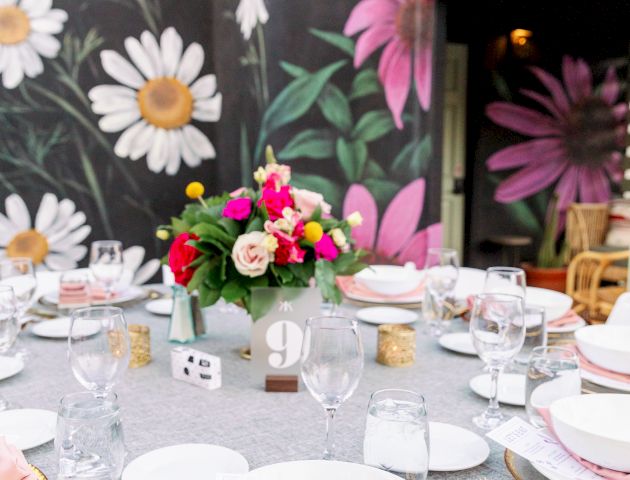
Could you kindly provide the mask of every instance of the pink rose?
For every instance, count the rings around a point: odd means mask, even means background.
[[[334,261],[337,257],[339,253],[337,248],[334,243],[333,239],[327,234],[324,234],[320,240],[314,245],[316,259],[324,259],[328,261]]]
[[[320,205],[323,217],[331,214],[331,205],[326,202],[321,194],[307,190],[294,188],[293,192],[296,208],[301,212],[304,219],[306,221],[310,220],[316,208]]]
[[[236,198],[228,201],[222,213],[222,216],[236,220],[245,220],[250,216],[252,208],[252,200],[249,198]]]
[[[271,259],[271,254],[265,246],[264,241],[267,234],[259,231],[255,231],[250,233],[239,236],[236,241],[233,248],[231,257],[237,270],[241,275],[249,277],[257,277],[265,274]]]
[[[259,208],[263,203],[266,207],[270,220],[274,221],[283,217],[282,210],[287,207],[294,208],[294,201],[291,195],[291,187],[287,186],[281,186],[278,190],[271,188],[263,188],[262,195],[258,203]]]

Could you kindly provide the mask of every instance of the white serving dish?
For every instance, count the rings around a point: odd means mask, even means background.
[[[355,281],[360,284],[377,293],[384,295],[401,295],[412,291],[419,286],[423,276],[422,271],[415,270],[415,267],[404,267],[392,265],[374,265],[361,271],[354,276]]]
[[[575,336],[579,350],[588,360],[601,367],[611,371],[626,374],[630,374],[630,326],[612,325],[592,325],[580,329],[575,332]]]
[[[555,401],[550,407],[552,426],[560,442],[569,450],[579,456],[597,465],[623,472],[630,472],[630,395],[624,394],[591,394],[568,397]]]
[[[537,307],[545,309],[545,318],[546,322],[555,320],[566,314],[572,306],[573,301],[571,297],[563,293],[547,289],[532,287],[526,287],[526,305],[529,307]]]

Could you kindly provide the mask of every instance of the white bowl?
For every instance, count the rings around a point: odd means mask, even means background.
[[[398,295],[410,292],[417,288],[421,282],[423,273],[414,268],[390,265],[373,265],[354,275],[354,280],[373,291],[383,295]]]
[[[572,306],[573,301],[571,297],[563,293],[547,289],[532,287],[526,287],[526,305],[529,307],[537,307],[545,309],[545,319],[547,322],[555,320],[566,314]]]
[[[588,360],[601,367],[611,371],[626,374],[630,374],[630,326],[612,325],[593,325],[581,328],[575,332],[575,336],[579,350]]]
[[[566,448],[581,457],[597,465],[623,472],[630,472],[630,395],[624,394],[590,394],[562,398],[552,403],[550,410],[553,428],[558,438]]]

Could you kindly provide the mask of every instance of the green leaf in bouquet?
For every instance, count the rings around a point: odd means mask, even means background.
[[[236,238],[240,235],[241,229],[240,223],[234,219],[222,217],[217,222],[231,237]]]
[[[390,113],[388,110],[374,110],[366,113],[360,118],[352,132],[352,137],[368,142],[376,140],[391,132],[395,127],[395,126]]]
[[[364,269],[366,265],[358,261],[355,253],[351,252],[341,253],[333,263],[335,269],[336,275],[353,275]]]
[[[220,290],[225,283],[227,278],[226,271],[226,256],[218,256],[213,259],[212,266],[208,272],[206,279],[206,283],[211,287]]]
[[[338,138],[336,147],[337,157],[346,177],[347,181],[351,183],[357,182],[362,177],[366,162],[367,162],[367,144],[361,140],[357,140],[353,142],[349,142],[342,138]]]
[[[337,304],[340,304],[342,300],[342,296],[340,291],[336,285],[336,276],[334,267],[332,263],[325,260],[321,259],[316,261],[315,266],[315,278],[317,285],[320,289],[324,298]]]
[[[310,280],[314,275],[314,266],[313,262],[307,262],[300,264],[289,264],[287,267],[298,281],[299,281],[300,285],[305,287],[308,286]]]
[[[354,100],[360,98],[373,94],[377,94],[382,91],[382,87],[378,78],[378,75],[375,69],[371,68],[367,68],[360,71],[355,77],[352,83],[351,92],[349,98],[350,100]]]
[[[199,286],[199,299],[201,308],[207,307],[215,304],[221,297],[221,292],[218,288],[213,288],[204,283]]]
[[[216,266],[217,262],[213,259],[203,263],[197,267],[192,277],[187,286],[188,292],[192,292],[198,289],[199,286],[206,280],[209,273],[213,266]],[[187,267],[191,269],[191,266]]]
[[[261,218],[256,216],[250,221],[245,230],[245,233],[249,233],[255,231],[262,231],[263,229],[263,222]]]
[[[272,272],[280,285],[285,285],[292,281],[294,277],[293,273],[289,269],[289,268],[285,266],[271,265]]]
[[[320,29],[311,28],[309,30],[311,34],[329,44],[334,46],[354,58],[355,46],[354,41],[350,38],[336,32],[319,30]]]
[[[228,234],[221,227],[206,223],[202,223],[194,226],[190,231],[200,237],[204,241],[212,242],[213,241],[217,241],[223,243],[230,251],[234,244],[236,239]]]
[[[349,101],[340,89],[329,82],[323,89],[317,101],[323,115],[332,125],[345,134],[351,131],[353,120]]]
[[[324,197],[325,200],[333,205],[340,206],[341,202],[341,189],[336,183],[324,177],[317,175],[293,173],[292,176],[292,183],[295,187],[309,190],[321,193]]]
[[[278,159],[284,161],[292,160],[298,158],[302,158],[323,159],[332,157],[334,154],[334,140],[330,131],[326,129],[308,129],[299,133],[295,136],[289,142],[278,154]]]
[[[217,253],[216,249],[219,247],[219,251],[223,251],[224,247],[221,245],[218,247],[214,244],[208,242],[193,240],[189,240],[185,243],[195,248],[201,252],[207,255],[213,256]]]
[[[228,303],[233,303],[245,296],[249,291],[239,283],[238,280],[232,280],[224,285],[221,291],[221,297]]]
[[[311,221],[316,221],[316,222],[320,221],[320,220],[322,216],[322,209],[321,204],[318,204],[313,211],[310,218]]]
[[[182,233],[186,232],[190,229],[190,225],[185,221],[181,219],[176,217],[172,217],[171,219],[171,223],[173,230],[173,235],[176,236],[180,235]]]

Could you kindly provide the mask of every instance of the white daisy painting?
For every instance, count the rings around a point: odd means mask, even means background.
[[[240,27],[241,32],[245,40],[250,40],[253,31],[258,24],[265,24],[269,19],[269,14],[265,5],[264,0],[241,0],[236,11],[236,19]]]
[[[30,78],[34,78],[44,72],[44,65],[41,57],[52,59],[56,57],[60,49],[61,45],[58,39],[53,35],[61,33],[68,16],[64,10],[52,8],[52,0],[0,0],[0,71],[2,75],[2,83],[5,88],[12,89],[20,85],[25,75]]]
[[[44,265],[51,270],[66,270],[76,268],[79,261],[83,259],[87,252],[87,246],[80,244],[91,234],[91,226],[85,225],[86,216],[83,212],[77,211],[75,203],[68,199],[59,200],[53,193],[44,193],[33,223],[28,209],[23,199],[18,194],[10,194],[5,201],[5,210],[6,214],[0,213],[0,257],[30,257],[35,265]]]
[[[115,145],[114,151],[119,157],[137,160],[146,155],[148,168],[155,173],[164,171],[169,175],[175,175],[179,170],[182,160],[190,167],[197,167],[204,160],[216,157],[215,149],[205,134],[192,124],[193,120],[201,122],[216,122],[221,118],[222,94],[217,92],[216,76],[209,73],[198,78],[203,66],[205,57],[203,48],[197,43],[191,43],[184,51],[182,38],[174,28],[168,27],[162,34],[159,42],[153,34],[147,31],[142,33],[139,40],[133,37],[126,38],[124,44],[131,62],[114,50],[103,50],[100,55],[103,68],[119,85],[99,85],[89,91],[93,112],[103,116],[98,123],[103,132],[122,132]]]

